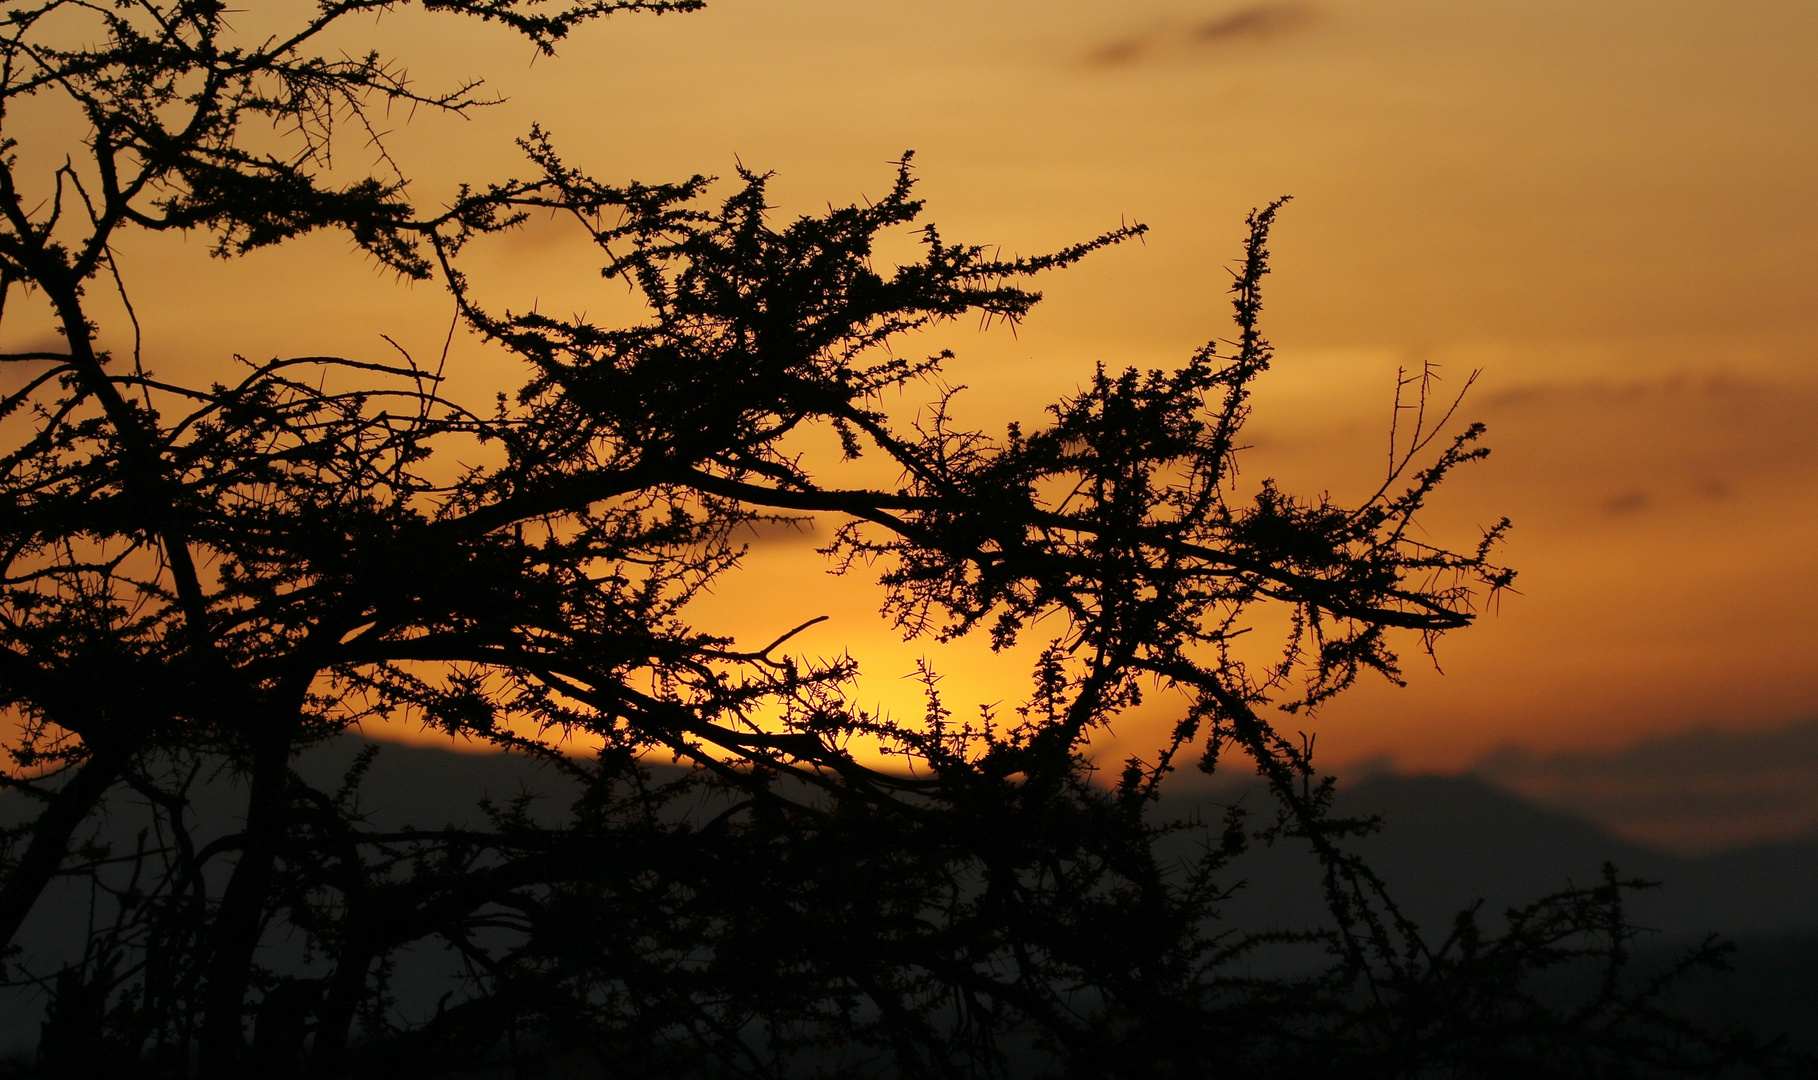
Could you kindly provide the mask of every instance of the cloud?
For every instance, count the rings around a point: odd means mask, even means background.
[[[1202,21],[1190,23],[1170,22],[1112,40],[1090,51],[1086,59],[1094,65],[1107,67],[1126,66],[1168,53],[1196,52],[1212,47],[1233,43],[1266,41],[1298,30],[1312,22],[1320,12],[1314,6],[1302,3],[1273,3],[1245,7]]]
[[[1818,831],[1818,719],[1787,728],[1730,732],[1709,727],[1644,740],[1621,750],[1606,752],[1581,751],[1545,756],[1510,748],[1488,755],[1472,770],[1480,777],[1540,803],[1585,817],[1625,838],[1687,853],[1699,853],[1757,842],[1809,836]]]
[[[1317,10],[1310,5],[1289,3],[1261,5],[1247,8],[1198,24],[1192,35],[1203,43],[1245,39],[1264,40],[1301,28],[1314,18]]]
[[[1618,516],[1636,513],[1647,509],[1652,501],[1646,491],[1632,489],[1610,497],[1603,506],[1607,513]]]
[[[1544,382],[1513,387],[1466,404],[1463,414],[1488,423],[1488,440],[1504,497],[1515,496],[1519,503],[1502,510],[1527,527],[1541,518],[1568,523],[1576,530],[1598,520],[1626,530],[1643,521],[1692,532],[1714,526],[1720,513],[1728,529],[1748,527],[1732,514],[1810,515],[1815,504],[1800,501],[1818,479],[1818,428],[1810,420],[1818,409],[1818,387],[1799,380],[1658,377],[1605,383]]]

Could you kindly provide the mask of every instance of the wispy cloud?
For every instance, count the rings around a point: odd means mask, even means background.
[[[1260,5],[1239,10],[1201,23],[1193,31],[1193,36],[1203,43],[1210,43],[1231,40],[1264,40],[1298,29],[1308,24],[1316,16],[1316,9],[1310,5],[1290,3]]]
[[[1317,7],[1302,3],[1274,3],[1245,7],[1196,22],[1168,22],[1111,40],[1090,51],[1086,59],[1094,65],[1107,67],[1124,66],[1170,54],[1193,53],[1228,44],[1267,41],[1299,30],[1314,21],[1319,13]]]

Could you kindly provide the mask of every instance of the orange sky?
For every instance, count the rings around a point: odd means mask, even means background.
[[[1431,519],[1436,535],[1463,540],[1503,513],[1516,520],[1506,557],[1522,577],[1496,613],[1441,645],[1444,676],[1411,661],[1408,690],[1370,684],[1327,708],[1318,725],[1329,763],[1387,755],[1406,767],[1462,767],[1496,746],[1605,748],[1696,725],[1763,728],[1811,716],[1818,696],[1818,423],[1818,9],[1803,0],[1373,0],[1257,6],[1172,0],[928,0],[909,6],[826,0],[716,0],[695,16],[618,18],[582,31],[557,60],[537,60],[495,31],[409,15],[379,25],[425,85],[483,73],[510,101],[467,121],[397,117],[392,148],[433,205],[460,179],[488,181],[522,170],[509,140],[540,119],[574,161],[613,181],[772,168],[783,213],[883,192],[893,159],[913,148],[930,214],[947,236],[1032,254],[1137,218],[1153,233],[1046,282],[1048,300],[1018,332],[943,331],[961,356],[948,377],[971,386],[966,415],[993,426],[1077,385],[1093,364],[1168,364],[1226,328],[1225,277],[1248,208],[1284,192],[1296,197],[1279,230],[1266,325],[1281,354],[1257,409],[1250,476],[1279,475],[1290,489],[1358,493],[1379,468],[1396,366],[1436,361],[1455,382],[1474,367],[1485,373],[1460,415],[1489,423],[1493,459],[1455,482]],[[397,285],[376,275],[335,238],[323,237],[231,264],[205,261],[199,240],[137,240],[124,249],[154,368],[173,376],[216,369],[229,354],[374,353],[385,331],[424,355],[439,350],[450,308],[434,287]],[[814,652],[849,647],[866,665],[874,701],[907,702],[902,675],[925,652],[947,672],[950,705],[1017,698],[1019,670],[894,639],[864,588],[819,578],[809,543],[766,542],[703,614],[756,639],[816,613],[834,617],[799,640]],[[493,304],[612,311],[587,252],[547,226],[480,251],[471,271]],[[453,353],[462,383],[477,391],[516,379],[473,341],[458,339]],[[1150,720],[1133,717],[1117,738],[1138,745]]]

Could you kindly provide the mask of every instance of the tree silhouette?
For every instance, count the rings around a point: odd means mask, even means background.
[[[245,38],[216,2],[46,3],[11,11],[0,35],[2,120],[48,98],[79,110],[88,155],[32,176],[11,137],[0,173],[0,286],[55,318],[58,346],[6,354],[0,454],[0,699],[19,723],[8,785],[34,809],[8,836],[0,929],[10,943],[56,881],[76,877],[107,898],[80,959],[51,974],[14,967],[50,995],[36,1070],[46,1075],[346,1076],[585,1062],[602,1075],[1142,1075],[1595,1076],[1709,1072],[1755,1053],[1674,1022],[1655,1007],[1660,985],[1625,982],[1624,881],[1547,897],[1492,933],[1466,913],[1443,944],[1428,943],[1342,841],[1370,824],[1329,817],[1332,784],[1267,715],[1317,706],[1371,670],[1395,679],[1397,641],[1427,649],[1513,576],[1490,560],[1502,523],[1459,552],[1417,541],[1412,526],[1437,484],[1484,451],[1409,379],[1414,415],[1381,489],[1356,506],[1235,483],[1241,430],[1270,351],[1257,326],[1274,204],[1255,213],[1233,287],[1236,332],[1167,371],[1101,370],[1038,423],[994,437],[952,419],[939,356],[910,362],[893,345],[915,330],[966,314],[1016,321],[1039,299],[1028,279],[1142,232],[1132,225],[1047,256],[1008,259],[923,227],[907,158],[882,199],[777,224],[757,173],[714,202],[708,182],[610,185],[567,166],[542,130],[522,141],[531,172],[420,212],[395,174],[336,183],[327,164],[336,134],[386,103],[462,111],[485,103],[478,84],[424,94],[386,56],[331,56],[317,44],[331,27],[396,4],[323,1],[285,35]],[[447,285],[465,323],[524,364],[523,388],[485,412],[462,405],[416,362],[293,356],[182,384],[101,349],[91,289],[125,286],[111,254],[127,230],[203,231],[226,258],[319,229],[338,229],[390,271]],[[928,682],[927,714],[906,722],[855,706],[852,663],[787,655],[788,631],[758,652],[692,624],[690,602],[738,562],[751,525],[806,516],[839,524],[827,556],[887,586],[886,616],[911,635],[1046,640],[1015,714],[956,720]],[[489,828],[378,830],[360,807],[366,752],[337,788],[306,783],[296,757],[373,717],[398,714],[549,762],[578,792],[568,817],[551,825],[522,804],[490,807]],[[643,302],[643,320],[614,326],[488,309],[460,264],[468,243],[551,210],[568,216]],[[1289,936],[1219,929],[1233,861],[1257,839],[1306,845],[1324,869],[1331,927]],[[1164,775],[1188,760],[1209,771],[1236,755],[1268,783],[1280,813],[1258,827],[1232,808],[1194,858],[1179,864],[1157,844],[1204,828],[1154,812]],[[692,2],[439,0],[425,9],[498,23],[546,52],[576,24],[617,11],[684,11]],[[1101,783],[1083,747],[1112,717],[1157,692],[1180,704],[1168,741]],[[431,941],[453,950],[467,977],[427,1020],[405,1024],[389,1007],[397,958]],[[235,827],[209,837],[194,804],[208,784],[230,783],[242,802]],[[130,799],[147,817],[130,850],[83,832]],[[1239,659],[1231,642],[1283,615],[1289,630],[1273,663]],[[1252,958],[1282,944],[1322,960],[1290,975],[1255,975]],[[843,461],[864,457],[901,474],[887,490],[839,484]],[[1567,1002],[1535,977],[1589,963],[1603,974]],[[880,269],[879,236],[919,229],[919,257]],[[933,395],[920,420],[904,423],[880,405],[893,389]],[[284,937],[307,954],[287,968],[261,948]],[[843,457],[801,451],[810,432],[832,432]],[[602,748],[584,761],[562,751],[576,733]],[[866,766],[860,746],[899,764]]]

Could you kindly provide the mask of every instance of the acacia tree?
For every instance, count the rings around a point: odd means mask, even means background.
[[[47,97],[80,109],[88,157],[31,177],[10,137],[0,164],[0,287],[50,308],[61,345],[0,356],[12,378],[0,403],[0,700],[20,724],[7,784],[36,809],[8,838],[0,926],[10,943],[54,880],[78,875],[113,898],[80,961],[42,978],[52,995],[40,1068],[216,1077],[452,1070],[493,1056],[590,1055],[604,1073],[992,1074],[1011,1067],[1087,1075],[1289,1075],[1329,1067],[1374,1074],[1600,1075],[1613,1066],[1696,1072],[1742,1053],[1670,1023],[1613,975],[1624,957],[1619,883],[1545,899],[1490,936],[1465,917],[1443,944],[1426,941],[1342,843],[1360,824],[1327,817],[1332,786],[1268,711],[1317,706],[1370,670],[1396,677],[1395,633],[1422,648],[1512,577],[1490,561],[1501,523],[1459,552],[1414,540],[1412,523],[1448,472],[1482,454],[1475,425],[1449,437],[1424,407],[1381,489],[1356,506],[1235,483],[1251,386],[1272,359],[1257,324],[1275,204],[1255,214],[1233,288],[1236,334],[1163,371],[1102,369],[1039,422],[993,437],[952,420],[937,379],[950,356],[907,362],[893,343],[967,312],[1015,321],[1039,299],[1026,280],[1141,232],[1129,226],[1049,256],[1007,260],[922,227],[919,258],[880,269],[877,238],[921,220],[906,159],[883,199],[778,225],[755,173],[714,203],[707,182],[610,185],[568,167],[542,131],[525,138],[529,177],[465,189],[450,207],[415,208],[397,175],[333,184],[325,164],[336,132],[385,102],[461,111],[483,103],[477,86],[420,93],[388,58],[318,55],[326,29],[393,4],[324,1],[287,35],[241,41],[220,4],[47,2],[13,12],[0,32],[0,124]],[[523,388],[484,412],[448,398],[436,371],[366,358],[282,357],[188,385],[103,350],[92,289],[119,287],[113,245],[129,229],[207,231],[221,257],[336,228],[392,272],[445,284],[467,325],[524,363]],[[777,642],[753,652],[692,623],[690,601],[739,562],[741,529],[802,514],[840,523],[826,554],[840,570],[878,573],[899,627],[938,638],[1049,636],[1015,716],[957,722],[931,690],[927,715],[905,723],[852,705],[852,661],[808,662]],[[550,762],[580,793],[559,827],[495,807],[489,829],[379,831],[358,810],[362,761],[335,791],[305,783],[295,758],[372,716],[400,714]],[[460,263],[469,242],[550,210],[566,214],[645,303],[643,320],[615,327],[491,309]],[[1305,843],[1326,870],[1328,964],[1313,974],[1263,980],[1234,963],[1275,939],[1215,931],[1227,864],[1257,835]],[[1236,810],[1190,868],[1170,868],[1150,805],[1183,754],[1210,772],[1225,751],[1254,767],[1279,799],[1279,819],[1253,829]],[[1103,784],[1083,757],[1086,739],[1156,685],[1180,702],[1169,740]],[[547,9],[509,0],[441,0],[426,9],[497,22],[547,51],[576,24],[614,11],[681,11],[693,4],[607,0]],[[428,940],[455,951],[469,977],[429,1020],[408,1025],[387,1009],[391,962]],[[839,485],[840,467],[796,449],[816,429],[901,475],[887,490]],[[1532,971],[1602,956],[1612,973],[1569,1010],[1532,990]],[[82,844],[84,825],[128,795],[149,807],[149,826],[129,852]],[[1266,612],[1286,609],[1290,628],[1277,661],[1258,668],[1229,649]],[[224,829],[198,819],[191,798],[210,775],[238,783],[244,810]],[[879,405],[888,390],[928,391],[931,410],[907,425]],[[261,947],[288,933],[307,942],[307,961],[275,967]],[[476,438],[495,448],[490,465],[449,468]],[[561,752],[573,733],[602,746],[588,761]],[[888,771],[855,759],[860,743],[901,761]]]

